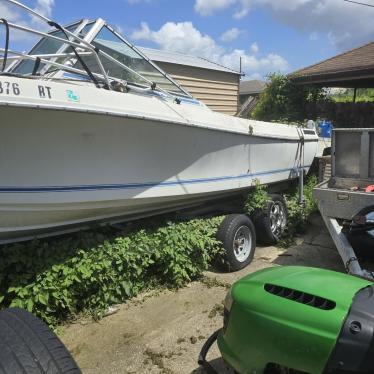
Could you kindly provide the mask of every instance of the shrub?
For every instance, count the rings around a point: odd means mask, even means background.
[[[258,120],[289,123],[302,123],[307,117],[307,110],[306,106],[308,102],[323,101],[329,100],[322,88],[305,85],[297,85],[285,75],[277,73],[273,73],[268,76],[267,86],[261,95],[258,103],[252,112],[251,117]]]
[[[246,199],[244,207],[246,212],[250,214],[254,213],[255,211],[263,209],[269,201],[269,196],[266,189],[268,187],[265,185],[261,185],[259,180],[256,179],[254,184],[254,188],[250,190]]]
[[[0,249],[0,307],[17,306],[29,310],[46,321],[49,325],[54,326],[79,312],[88,312],[99,316],[111,304],[122,302],[143,290],[158,285],[173,287],[180,287],[190,280],[195,279],[207,268],[210,261],[222,250],[214,235],[223,217],[217,217],[209,219],[198,219],[187,222],[165,222],[160,225],[143,229],[136,229],[126,234],[111,231],[101,232],[87,232],[63,238],[10,245]]]
[[[288,223],[282,239],[277,245],[281,247],[287,247],[293,244],[296,235],[305,232],[307,219],[310,215],[318,210],[318,208],[312,194],[314,188],[318,182],[317,177],[313,175],[306,180],[304,187],[304,199],[305,197],[304,205],[301,205],[299,201],[299,192],[296,187],[289,195],[285,195],[288,211]]]

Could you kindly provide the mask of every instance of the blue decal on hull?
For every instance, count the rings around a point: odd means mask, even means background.
[[[284,169],[279,169],[265,172],[261,172],[237,175],[238,176],[227,176],[207,178],[181,180],[175,181],[153,182],[118,184],[96,185],[59,186],[47,186],[25,187],[17,187],[13,186],[5,187],[0,187],[0,193],[31,193],[54,192],[86,191],[103,190],[134,189],[148,187],[162,187],[178,185],[197,184],[201,183],[218,182],[226,180],[234,180],[250,178],[267,175],[276,174],[289,171],[297,171],[299,168],[288,168]],[[308,168],[312,165],[305,165],[304,169]]]

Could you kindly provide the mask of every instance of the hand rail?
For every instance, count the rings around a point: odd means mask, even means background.
[[[4,0],[20,8],[47,23],[50,26],[59,26],[55,29],[61,30],[70,38],[68,39],[60,38],[60,37],[28,27],[9,22],[9,27],[15,29],[25,32],[28,32],[45,38],[52,39],[79,49],[79,55],[86,55],[89,53],[93,55],[100,70],[100,74],[91,72],[93,76],[103,78],[108,89],[113,90],[110,79],[117,80],[114,78],[109,76],[105,70],[100,57],[105,58],[124,69],[140,78],[145,82],[148,83],[151,90],[156,90],[156,89],[164,94],[177,100],[177,96],[156,85],[156,84],[135,70],[117,60],[107,53],[97,48],[87,41],[65,28],[54,22],[48,18],[16,0]],[[88,75],[87,72],[73,67],[46,60],[46,58],[71,56],[74,57],[74,54],[67,53],[39,55],[29,55],[23,52],[9,51],[9,53],[20,57],[23,59],[35,60],[39,57],[44,64],[55,66],[61,69],[84,75]],[[9,57],[9,59],[15,60],[15,57]],[[147,88],[144,92],[150,92]],[[0,24],[5,23],[0,20]],[[0,49],[0,51],[4,51],[4,49]]]
[[[61,29],[69,36],[80,42],[82,44],[78,44],[66,39],[63,39],[66,43],[80,48],[84,48],[90,50],[94,54],[96,61],[109,89],[111,89],[110,82],[95,48],[92,47],[92,45],[62,26],[61,25]],[[45,16],[42,15],[32,9],[21,3],[15,0],[5,0],[8,2],[21,8],[44,21],[50,26],[54,22]],[[53,35],[42,33],[46,37],[50,37]],[[31,30],[35,31],[37,30],[30,29],[28,30],[32,32]],[[84,46],[80,45],[83,44]]]

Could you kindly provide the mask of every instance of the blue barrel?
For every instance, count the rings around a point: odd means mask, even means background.
[[[332,123],[329,121],[323,120],[323,121],[319,123],[318,128],[319,126],[319,133],[320,137],[327,138],[331,138],[332,127]]]

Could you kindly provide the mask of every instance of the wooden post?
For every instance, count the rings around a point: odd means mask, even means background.
[[[354,104],[356,101],[357,91],[357,87],[354,88],[353,100]]]

